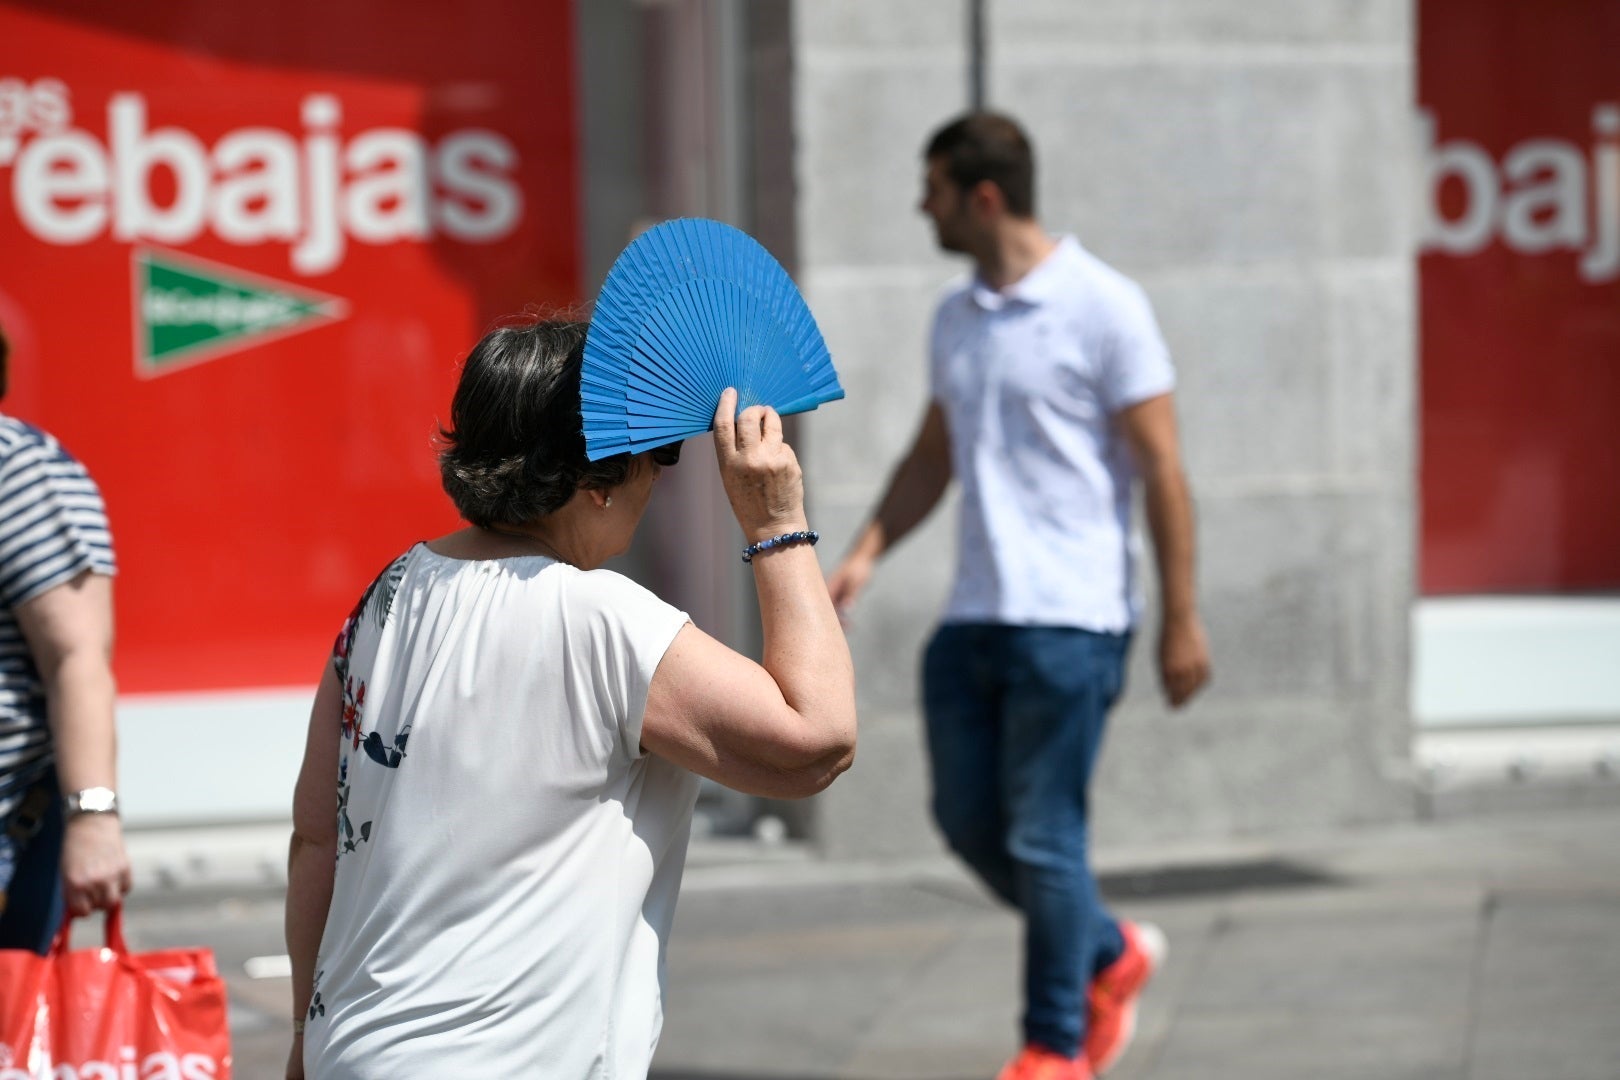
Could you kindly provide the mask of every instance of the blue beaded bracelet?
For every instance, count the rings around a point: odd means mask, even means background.
[[[747,546],[742,553],[742,560],[746,563],[751,563],[755,555],[776,547],[798,543],[817,544],[820,534],[814,530],[788,532]]]

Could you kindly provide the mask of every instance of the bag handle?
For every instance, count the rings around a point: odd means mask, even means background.
[[[67,954],[73,916],[69,913],[64,916],[60,927],[52,941],[48,956],[55,957]]]
[[[129,950],[123,933],[122,914],[122,904],[118,903],[106,910],[104,918],[104,945],[119,956],[128,955]],[[76,916],[69,912],[64,915],[62,924],[53,940],[49,956],[63,955],[67,953],[72,926]]]
[[[122,914],[122,903],[118,903],[106,910],[104,921],[104,939],[108,948],[120,956],[128,956],[129,950],[123,933]]]

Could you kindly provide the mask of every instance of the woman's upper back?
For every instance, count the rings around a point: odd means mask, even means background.
[[[648,681],[686,616],[628,579],[605,569],[585,572],[543,556],[472,560],[447,558],[421,543],[399,558],[378,578],[344,628],[334,660],[347,693],[372,695],[362,717],[363,731],[393,738],[408,726],[420,745],[442,741],[456,753],[428,767],[459,769],[480,765],[540,791],[558,778],[549,766],[567,762],[534,755],[545,749],[599,769],[625,765],[640,756],[639,733]],[[502,736],[522,740],[524,752],[516,762],[499,743]]]
[[[345,625],[333,653],[344,697],[340,753],[338,864],[332,905],[320,952],[318,992],[327,1011],[324,1051],[333,1063],[375,1057],[404,1023],[413,1038],[467,1038],[465,1027],[493,1009],[511,1019],[481,1036],[491,1065],[534,1060],[536,1031],[608,1023],[634,1046],[656,1034],[657,959],[672,911],[697,782],[691,774],[640,752],[640,726],[653,670],[687,617],[629,580],[606,570],[585,572],[544,557],[460,561],[419,544],[381,574]],[[549,1054],[577,1053],[578,1039],[543,1049]],[[368,1037],[388,1016],[395,1018],[391,1036]]]

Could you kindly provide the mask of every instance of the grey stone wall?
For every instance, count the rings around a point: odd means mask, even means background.
[[[1116,714],[1094,798],[1100,843],[1282,830],[1411,815],[1407,728],[1408,609],[1413,588],[1414,220],[1413,26],[1409,0],[986,0],[989,104],[1020,117],[1037,141],[1041,218],[1141,281],[1152,298],[1180,370],[1179,410],[1201,526],[1201,594],[1215,652],[1215,684],[1191,709],[1170,714],[1156,692],[1153,621],[1141,629],[1127,699]],[[825,564],[834,564],[911,438],[924,401],[924,333],[936,288],[963,267],[936,253],[917,204],[922,141],[968,101],[966,4],[936,0],[805,0],[793,6],[798,272],[843,375],[849,399],[805,417],[799,435]],[[858,765],[818,803],[818,835],[831,853],[876,855],[934,850],[916,699],[917,654],[943,601],[953,561],[953,504],[888,557],[852,628],[863,721]]]

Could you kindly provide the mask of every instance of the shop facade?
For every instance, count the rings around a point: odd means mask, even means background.
[[[690,213],[747,227],[794,271],[824,329],[850,396],[795,423],[825,563],[833,561],[875,499],[922,411],[924,331],[937,288],[962,268],[935,251],[917,205],[923,139],[977,96],[1023,119],[1039,147],[1041,217],[1138,279],[1150,294],[1178,364],[1180,410],[1200,520],[1202,593],[1215,650],[1216,683],[1192,710],[1171,715],[1157,700],[1146,625],[1100,778],[1098,825],[1103,843],[1328,827],[1406,817],[1493,784],[1601,785],[1620,712],[1611,672],[1620,666],[1620,436],[1620,91],[1601,48],[1620,27],[1620,2],[1587,0],[1534,11],[1505,0],[1338,0],[1332,3],[761,0],[463,4],[448,24],[437,5],[168,5],[150,12],[96,0],[0,4],[0,37],[31,42],[0,70],[0,316],[15,346],[9,411],[55,430],[101,479],[120,546],[118,670],[126,797],[133,826],[273,819],[284,814],[317,664],[358,589],[405,544],[454,526],[431,456],[460,355],[493,318],[533,305],[563,309],[588,299],[619,247],[646,222]],[[858,767],[810,806],[769,806],[714,790],[704,799],[708,828],[745,835],[768,818],[838,854],[931,852],[916,696],[916,655],[943,600],[954,552],[945,511],[890,559],[852,627],[864,721]],[[749,583],[705,449],[694,442],[668,480],[625,567],[740,649],[757,649]]]

